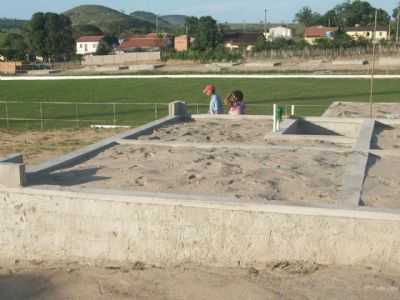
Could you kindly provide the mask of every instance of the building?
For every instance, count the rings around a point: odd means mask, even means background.
[[[98,36],[81,36],[78,40],[76,46],[76,54],[81,55],[88,55],[96,53],[98,49],[99,45],[102,40],[104,36],[100,35],[96,35]]]
[[[304,34],[304,38],[308,43],[312,45],[316,43],[314,42],[319,39],[324,39],[324,38],[328,39],[332,39],[334,34],[338,29],[339,28],[335,27],[315,26],[311,26],[313,27],[306,27],[305,30]]]
[[[172,47],[173,43],[171,36],[165,35],[162,36],[152,33],[144,36],[135,36],[127,38],[121,43],[117,50],[118,52],[122,52],[124,53],[128,52],[149,51],[159,51],[159,50]]]
[[[224,47],[230,50],[232,50],[239,49],[243,47],[246,51],[251,51],[254,47],[257,41],[262,35],[262,33],[254,32],[233,32],[229,33],[225,33],[223,37],[223,39]]]
[[[187,35],[183,35],[175,37],[174,42],[174,47],[177,52],[187,51],[190,47],[190,37]]]
[[[374,26],[354,26],[356,27],[346,28],[345,29],[346,34],[350,36],[354,39],[364,38],[365,39],[372,40],[374,35]],[[375,40],[387,40],[388,38],[388,28],[382,26],[378,26],[377,28]]]
[[[276,26],[278,27],[273,27],[268,30],[268,32],[264,33],[266,40],[273,40],[279,38],[292,39],[293,35],[292,34],[292,29],[286,26]]]
[[[0,54],[0,61],[5,61],[5,57],[4,56]]]

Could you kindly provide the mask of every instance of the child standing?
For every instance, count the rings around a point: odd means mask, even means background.
[[[203,94],[204,94],[211,98],[210,99],[209,114],[223,114],[223,105],[221,99],[216,93],[216,89],[214,85],[210,84],[208,84],[203,90]]]
[[[229,114],[232,115],[238,115],[245,114],[245,109],[244,96],[243,92],[239,90],[235,90],[225,99],[225,103],[229,108]]]

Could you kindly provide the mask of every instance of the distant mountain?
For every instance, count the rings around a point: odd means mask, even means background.
[[[0,18],[0,30],[18,29],[25,25],[28,21],[24,20],[12,19],[4,18]]]
[[[104,6],[96,5],[81,5],[63,13],[70,18],[73,26],[84,25],[94,25],[101,29],[104,33],[119,33],[124,31],[147,32],[153,30],[154,26],[152,23],[136,17],[127,15],[121,12]]]
[[[151,12],[143,11],[136,11],[132,13],[131,12],[130,16],[147,22],[152,23],[155,27],[156,23],[157,15]],[[171,24],[162,17],[159,16],[158,19],[158,24],[160,29],[170,29],[172,26],[172,24]]]
[[[168,22],[172,25],[179,26],[183,27],[185,24],[186,18],[189,16],[181,15],[165,15],[161,17],[163,18],[162,19]]]

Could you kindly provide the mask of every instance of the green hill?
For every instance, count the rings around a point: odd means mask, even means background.
[[[130,16],[153,24],[154,28],[156,27],[156,21],[157,15],[151,12],[141,11],[136,11],[132,13],[131,12]],[[168,22],[163,19],[163,18],[159,16],[158,19],[159,29],[165,30],[167,31],[171,30],[173,26]]]
[[[25,25],[28,22],[25,20],[12,19],[4,18],[0,18],[0,30],[7,30],[14,29],[18,29]]]
[[[187,16],[183,15],[166,15],[162,16],[162,19],[166,21],[172,25],[183,27],[185,24],[185,23]]]
[[[119,33],[124,31],[147,32],[152,30],[154,26],[153,24],[142,19],[137,18],[107,7],[98,5],[83,5],[74,8],[63,13],[71,19],[73,26],[84,25],[94,25],[100,28],[103,32],[110,33]]]

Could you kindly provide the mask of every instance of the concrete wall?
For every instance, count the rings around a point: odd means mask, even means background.
[[[0,189],[0,260],[2,264],[13,264],[15,260],[74,261],[93,263],[120,263],[140,261],[161,266],[174,265],[186,262],[212,266],[262,266],[267,262],[287,260],[299,260],[312,261],[323,264],[363,264],[396,267],[400,266],[400,215],[394,213],[275,206],[199,201],[175,198],[163,198],[159,195],[144,196],[136,195],[113,195],[106,192],[86,193],[59,191],[44,191],[32,189]]]
[[[160,52],[137,52],[133,53],[128,53],[112,55],[96,56],[85,56],[81,64],[86,65],[103,65],[122,64],[126,64],[139,62],[152,61],[152,62],[156,61],[160,61],[161,57],[160,56]]]
[[[337,133],[346,137],[357,138],[359,135],[362,120],[352,120],[346,119],[346,120],[338,118],[330,118],[328,119],[308,117],[309,118],[305,118],[306,121],[327,129]]]
[[[17,71],[18,68],[22,66],[22,63],[20,62],[0,62],[0,74],[15,75]]]

